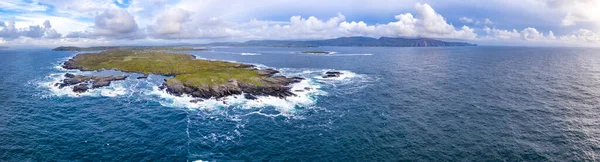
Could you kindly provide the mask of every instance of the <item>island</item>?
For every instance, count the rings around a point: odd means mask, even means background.
[[[275,74],[280,72],[272,69],[258,69],[253,65],[221,61],[216,61],[196,59],[194,55],[167,52],[158,50],[136,49],[127,49],[117,48],[95,53],[88,53],[78,54],[64,63],[62,67],[68,69],[77,69],[83,71],[98,71],[111,69],[126,72],[144,74],[145,77],[140,77],[137,79],[144,79],[149,74],[171,76],[171,78],[166,79],[160,88],[173,95],[179,96],[184,95],[189,95],[200,99],[219,98],[233,95],[244,94],[244,98],[254,99],[258,96],[273,96],[282,98],[296,95],[291,92],[291,84],[300,82],[304,78],[296,77],[287,77]],[[62,82],[55,85],[60,87],[69,86],[74,86],[73,91],[79,93],[102,86],[109,85],[111,81],[123,80],[127,76],[109,76],[105,77],[91,76],[75,76],[71,74]]]
[[[0,46],[0,50],[4,49],[8,49],[9,47],[4,46]]]
[[[124,50],[149,50],[168,51],[199,51],[208,50],[205,48],[201,47],[179,46],[102,46],[84,47],[66,46],[62,46],[60,47],[54,48],[53,51],[94,51],[113,50],[117,49]]]
[[[323,51],[304,51],[301,53],[308,54],[332,54],[335,52]]]

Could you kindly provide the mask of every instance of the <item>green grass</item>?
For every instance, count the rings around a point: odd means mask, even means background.
[[[169,80],[182,82],[185,86],[193,86],[198,87],[208,85],[217,85],[225,83],[233,79],[242,82],[260,86],[263,82],[256,70],[247,68],[238,68],[243,64],[219,61],[199,60],[193,59],[192,55],[186,54],[169,53],[153,50],[110,50],[98,53],[80,54],[74,57],[74,64],[87,70],[93,70],[112,69],[130,72],[149,74],[171,75],[176,77]]]

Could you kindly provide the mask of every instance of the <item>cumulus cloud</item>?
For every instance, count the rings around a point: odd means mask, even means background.
[[[464,17],[460,17],[462,18],[459,18],[459,21],[469,24],[472,23],[478,25],[491,25],[494,23],[488,18],[483,19],[485,20],[475,20],[471,18]]]
[[[68,33],[65,37],[68,38],[87,38],[94,39],[101,38],[124,39],[135,39],[144,38],[145,33],[141,32],[134,18],[128,11],[121,9],[109,9],[97,14],[94,18],[94,24],[91,29],[80,31],[73,31]]]
[[[15,25],[15,20],[16,19],[12,18],[6,23],[4,22],[0,23],[0,38],[7,40],[12,40],[20,37],[39,38],[60,38],[61,34],[57,32],[52,27],[49,20],[43,21],[45,22],[41,25],[43,26],[37,25],[32,25],[25,28],[16,28]]]
[[[117,9],[113,10],[108,10],[96,16],[94,20],[96,31],[95,31],[97,35],[106,36],[115,36],[115,37],[123,35],[132,33],[138,30],[138,27],[134,17],[125,10]]]
[[[418,3],[414,6],[417,12],[415,17],[412,13],[406,13],[395,16],[396,21],[385,24],[381,24],[369,25],[362,21],[357,22],[353,21],[347,22],[345,16],[341,13],[334,17],[324,20],[311,16],[307,17],[293,16],[286,22],[279,22],[252,20],[249,22],[238,23],[225,21],[214,17],[207,20],[199,18],[195,18],[196,15],[188,11],[181,9],[171,9],[166,11],[158,17],[153,25],[148,28],[149,35],[155,38],[175,39],[192,39],[236,37],[239,39],[315,39],[330,38],[346,36],[364,36],[379,37],[383,36],[400,37],[420,37],[437,38],[460,39],[475,39],[477,35],[475,34],[473,29],[466,26],[456,28],[447,22],[444,17],[436,12],[430,5]]]
[[[600,1],[594,0],[546,0],[546,4],[550,7],[564,11],[566,14],[561,21],[561,25],[566,26],[573,26],[580,22],[593,23],[600,25],[598,21],[596,21],[600,19],[600,13],[598,9],[600,9]]]
[[[52,6],[54,14],[50,15],[40,12],[15,15],[17,21],[13,20],[5,22],[0,21],[0,37],[3,42],[11,41],[32,42],[36,39],[64,42],[68,40],[104,40],[88,42],[128,42],[124,40],[136,39],[136,43],[145,41],[164,42],[174,41],[178,39],[190,39],[195,42],[232,41],[240,41],[262,39],[323,39],[350,36],[389,37],[420,37],[444,39],[455,39],[475,41],[499,40],[509,42],[516,40],[526,42],[598,42],[598,32],[586,29],[599,29],[589,24],[599,24],[600,16],[599,4],[597,0],[513,0],[503,1],[495,0],[483,2],[468,2],[486,9],[514,7],[518,4],[526,4],[510,10],[527,17],[540,17],[539,22],[517,21],[526,23],[502,22],[502,27],[511,25],[520,27],[516,29],[506,29],[491,27],[497,24],[491,19],[498,19],[498,15],[467,15],[450,21],[431,7],[465,2],[457,0],[441,1],[431,1],[432,5],[410,1],[413,6],[381,3],[365,6],[364,10],[353,10],[357,7],[342,6],[338,11],[364,14],[385,7],[385,13],[396,11],[405,11],[412,7],[414,12],[398,12],[390,22],[381,22],[374,24],[358,20],[349,20],[341,13],[331,17],[307,16],[290,16],[288,20],[280,21],[258,20],[252,17],[264,17],[264,13],[271,14],[283,10],[304,15],[306,7],[318,7],[304,4],[290,8],[280,9],[285,4],[300,2],[296,0],[282,2],[273,0],[254,2],[235,0],[224,3],[215,0],[199,1],[187,0],[172,2],[163,0],[133,1],[126,8],[120,8],[111,1],[81,0],[50,1],[40,0],[38,7]],[[551,31],[541,31],[535,28],[537,24],[548,24],[549,21],[555,24],[543,28],[570,26],[569,28],[554,28],[559,35]],[[0,8],[8,5],[10,10],[24,11],[28,10],[14,8],[18,1],[10,1],[0,2]],[[360,1],[350,1],[348,5],[364,6]],[[35,8],[31,10],[47,12],[47,8]],[[571,33],[566,30],[586,28]],[[332,6],[340,2],[323,2]],[[10,17],[0,15],[0,19],[7,19]],[[460,22],[461,26],[456,26],[451,23]],[[308,4],[315,4],[314,0]]]
[[[474,21],[472,18],[462,17],[458,19],[461,21],[467,23],[473,23]]]
[[[583,46],[597,46],[600,41],[600,34],[587,29],[580,29],[572,33],[559,36],[556,36],[553,31],[548,31],[546,34],[532,27],[528,27],[520,31],[515,30],[517,29],[510,30],[506,30],[487,27],[484,27],[483,30],[487,34],[478,39],[483,41],[488,40],[515,41],[524,43],[528,42],[541,45],[543,45],[539,43],[544,43],[550,45]]]
[[[562,36],[561,35],[560,40],[571,42],[576,41],[581,42],[596,43],[600,42],[600,34],[592,32],[591,30],[583,29],[578,29],[580,30],[576,31],[569,35]]]
[[[192,12],[178,8],[174,8],[169,10],[168,10],[162,14],[155,20],[155,24],[149,27],[149,33],[155,36],[160,37],[176,37],[181,35],[184,28],[186,24],[190,19]]]

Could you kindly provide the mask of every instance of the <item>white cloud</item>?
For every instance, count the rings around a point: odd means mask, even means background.
[[[192,14],[188,11],[181,9],[171,9],[160,15],[149,29],[149,34],[157,38],[178,39],[193,39],[237,37],[238,40],[257,39],[315,39],[330,38],[346,36],[368,36],[377,37],[386,36],[443,38],[456,39],[475,39],[476,37],[474,30],[466,26],[457,29],[452,25],[446,22],[445,18],[436,12],[430,5],[418,3],[415,6],[417,17],[410,13],[401,14],[396,16],[396,21],[385,24],[370,25],[363,22],[347,21],[345,16],[341,14],[326,20],[323,20],[313,16],[305,18],[300,16],[292,16],[288,22],[278,22],[253,20],[249,22],[237,23],[225,21],[214,17],[207,20],[202,19],[202,15],[199,19],[196,13]]]
[[[459,20],[466,23],[472,23],[475,21],[471,18],[463,17],[462,16]]]
[[[566,26],[573,26],[580,22],[591,23],[596,25],[600,25],[600,1],[594,0],[547,0],[546,2],[549,7],[554,8],[567,13],[561,21],[561,25]]]
[[[120,10],[107,10],[103,13],[96,16],[94,21],[96,29],[96,34],[103,35],[110,35],[110,36],[130,33],[135,32],[138,28],[137,24],[132,15],[131,15],[125,10]]]
[[[592,31],[585,29],[578,29],[580,30],[576,31],[569,35],[562,36],[561,35],[560,40],[570,42],[578,42],[595,43],[599,43],[600,41],[600,34],[592,32]]]
[[[442,1],[432,1],[428,4],[417,3],[413,0],[407,0],[402,3],[386,0],[375,3],[366,3],[362,0],[338,0],[326,1],[308,0],[308,2],[297,0],[284,1],[272,0],[246,1],[242,0],[221,1],[217,0],[205,0],[201,1],[189,0],[170,1],[165,0],[132,1],[127,9],[121,9],[115,5],[113,0],[43,0],[28,2],[13,0],[0,1],[0,8],[20,12],[12,15],[0,14],[0,20],[7,20],[14,17],[14,22],[0,22],[0,36],[6,44],[7,40],[32,42],[36,38],[48,41],[60,41],[86,39],[103,39],[89,42],[119,42],[123,39],[138,39],[134,42],[142,42],[150,40],[154,42],[167,42],[182,39],[195,42],[208,41],[240,41],[256,39],[321,39],[347,36],[392,37],[423,37],[445,39],[457,39],[477,41],[486,40],[517,40],[527,42],[574,42],[578,41],[593,42],[597,40],[597,32],[600,28],[600,7],[597,0],[492,0],[483,2],[454,0]],[[469,6],[478,6],[480,10],[506,9],[508,12],[527,17],[536,17],[536,22],[522,21],[518,17],[509,22],[495,22],[499,15],[469,15],[456,19],[451,15],[441,15],[430,6],[448,6],[446,5]],[[412,13],[400,12],[393,21],[373,24],[351,19],[359,15],[375,11],[386,13],[408,10],[413,7]],[[263,17],[277,12],[278,18],[286,14],[294,14],[303,15],[315,13],[317,16],[292,16],[286,21],[257,20],[253,17]],[[498,23],[502,26],[512,26],[515,21],[522,30],[512,29],[490,28]],[[551,28],[561,35],[555,35],[553,31],[543,32],[538,30],[539,24],[544,24],[545,29]],[[351,13],[348,17],[341,14],[325,19],[319,15],[330,15],[336,12]],[[451,23],[459,21],[469,26],[455,26]],[[585,28],[572,33],[567,30]],[[446,20],[445,16],[453,17],[454,21]],[[54,6],[49,9],[46,4]],[[47,14],[50,9],[53,13]],[[45,20],[50,20],[46,25]]]
[[[190,20],[191,12],[178,8],[175,8],[168,10],[157,18],[154,25],[149,27],[149,32],[153,35],[159,37],[171,37],[180,35],[184,29],[183,29],[186,22]]]
[[[1,24],[0,22],[0,39],[9,40],[13,40],[21,37],[38,38],[58,38],[62,35],[55,31],[57,30],[52,29],[52,24],[51,26],[50,21],[46,20],[42,25],[43,26],[37,25],[31,25],[27,27],[21,28],[16,27],[16,23],[14,18],[12,18],[6,23],[2,22]]]
[[[520,43],[524,43],[520,45],[532,44],[530,43],[541,45],[551,45],[574,46],[598,46],[598,43],[600,43],[600,34],[594,32],[590,30],[584,29],[580,29],[573,33],[560,36],[555,36],[554,31],[548,31],[548,34],[545,34],[532,27],[528,27],[518,32],[516,29],[510,30],[505,30],[493,28],[485,27],[483,29],[487,34],[478,39],[481,41],[497,40],[504,41],[511,41]]]

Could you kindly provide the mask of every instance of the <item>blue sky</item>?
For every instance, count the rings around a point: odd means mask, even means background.
[[[35,44],[41,46],[76,45],[162,44],[177,43],[202,43],[224,41],[242,41],[260,39],[293,39],[297,40],[334,38],[347,36],[392,37],[424,37],[448,40],[458,40],[487,45],[574,46],[600,46],[600,0],[491,0],[487,1],[473,0],[333,0],[258,0],[254,1],[234,0],[105,0],[4,0],[0,2],[0,45],[14,46]]]

